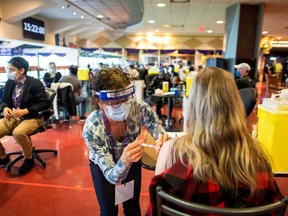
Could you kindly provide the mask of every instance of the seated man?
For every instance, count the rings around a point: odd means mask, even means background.
[[[256,83],[255,82],[254,80],[250,78],[249,73],[249,72],[251,69],[248,63],[242,63],[238,65],[235,65],[235,68],[239,71],[240,75],[240,78],[236,80],[236,84],[238,89],[246,88],[251,87],[255,88]]]
[[[163,82],[165,81],[169,82],[169,88],[172,87],[172,83],[170,78],[168,74],[166,74],[164,70],[160,70],[158,76],[155,76],[152,80],[149,86],[149,88],[153,89],[155,91],[158,87],[158,89],[162,89]],[[155,101],[156,105],[156,113],[161,120],[162,118],[161,110],[162,106],[162,98],[160,97],[154,97],[153,100]],[[173,108],[173,100],[170,100],[171,102],[170,106],[171,104],[170,116],[171,116]]]
[[[85,121],[86,107],[87,102],[87,98],[83,96],[82,95],[82,87],[81,83],[78,79],[77,77],[78,67],[76,66],[71,66],[69,67],[70,73],[70,75],[62,77],[59,82],[67,82],[72,84],[76,102],[76,104],[80,104],[80,121]]]
[[[19,175],[23,175],[32,169],[34,165],[34,160],[32,156],[32,148],[30,140],[28,136],[31,134],[43,124],[42,120],[37,118],[38,112],[49,108],[50,104],[45,92],[45,88],[40,81],[32,77],[26,75],[30,64],[23,58],[19,57],[14,57],[9,61],[8,72],[8,77],[9,79],[6,83],[4,89],[4,93],[0,108],[4,116],[0,121],[0,139],[6,135],[12,134],[15,139],[21,148],[25,159],[18,171]],[[4,148],[0,141],[0,167],[5,167],[10,160],[9,156],[7,156]]]

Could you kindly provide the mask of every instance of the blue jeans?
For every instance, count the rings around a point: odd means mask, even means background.
[[[90,168],[91,172],[97,199],[100,206],[100,216],[118,216],[118,206],[115,206],[115,186],[107,181],[102,172],[99,166],[94,163],[95,162],[90,161]],[[125,180],[127,182],[134,180],[134,197],[131,199],[123,203],[124,215],[127,216],[141,216],[140,204],[139,204],[141,184],[141,166],[140,161],[136,163],[133,163]]]
[[[87,98],[82,96],[78,96],[76,99],[76,103],[80,105],[79,107],[80,109],[80,117],[85,117],[86,111]]]

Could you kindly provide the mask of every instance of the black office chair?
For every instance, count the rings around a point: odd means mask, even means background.
[[[145,92],[145,96],[147,103],[151,103],[151,98],[154,93],[154,90],[150,87],[149,86],[155,76],[158,76],[158,74],[147,74],[145,77],[145,86],[146,84]]]
[[[209,214],[218,215],[240,216],[243,215],[247,216],[262,215],[270,213],[276,213],[277,211],[277,216],[284,216],[288,204],[288,200],[285,196],[279,201],[274,203],[256,207],[240,208],[222,208],[205,205],[185,200],[171,195],[163,190],[161,186],[158,185],[156,189],[157,216],[159,216],[163,214],[173,216],[188,216],[187,211],[190,212],[199,213],[196,215],[205,215]]]
[[[0,104],[2,101],[4,90],[4,86],[0,86]]]
[[[247,119],[253,110],[257,102],[257,96],[258,98],[257,92],[255,88],[250,87],[248,88],[239,89],[239,93],[243,103],[245,109],[246,115]]]
[[[77,106],[75,97],[71,86],[69,85],[65,86],[67,87],[62,88],[58,88],[57,93],[57,101],[58,109],[64,111],[64,114],[66,110],[67,111],[69,115],[69,128],[72,128],[72,116],[76,116],[77,114]],[[66,117],[65,115],[64,118]]]
[[[29,136],[30,142],[31,140],[31,136],[41,132],[43,132],[46,130],[46,126],[45,122],[52,116],[53,112],[52,106],[53,102],[54,99],[56,95],[56,91],[52,90],[53,89],[46,88],[45,91],[48,98],[50,102],[50,108],[46,110],[38,112],[38,118],[44,118],[44,122],[42,126],[35,131],[30,135]],[[38,154],[38,153],[51,152],[55,157],[57,154],[57,150],[47,149],[35,149],[31,141],[32,149],[32,157],[38,160],[41,164],[44,169],[46,166],[46,161],[41,158]],[[22,151],[15,151],[7,153],[7,155],[18,155],[13,159],[6,165],[5,169],[8,173],[11,169],[11,168],[15,163],[24,158],[23,154],[22,156]]]

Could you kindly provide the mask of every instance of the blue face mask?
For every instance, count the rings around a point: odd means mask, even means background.
[[[122,103],[120,106],[116,107],[108,106],[107,104],[107,114],[109,118],[115,121],[122,121],[126,120],[130,112],[131,104],[132,103]]]
[[[13,80],[17,79],[16,78],[16,77],[15,73],[9,73],[8,75],[8,79]]]
[[[239,70],[236,70],[235,74],[235,78],[240,78],[241,74]]]

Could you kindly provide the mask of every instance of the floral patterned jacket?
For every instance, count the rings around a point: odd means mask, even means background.
[[[109,142],[109,137],[105,129],[103,114],[101,109],[93,111],[86,120],[83,130],[82,135],[87,146],[89,150],[89,159],[100,167],[105,177],[110,183],[115,184],[120,182],[124,180],[129,172],[130,166],[125,165],[119,158],[121,157],[124,147],[125,147],[123,143],[114,141],[115,145],[114,145],[112,150],[115,155],[112,154],[111,149],[111,145]],[[158,139],[159,134],[163,134],[166,133],[164,129],[160,123],[157,116],[150,106],[145,102],[140,100],[132,99],[131,104],[131,110],[127,118],[127,122],[126,131],[128,137],[129,143],[134,142],[139,135],[140,134],[142,125],[145,125],[152,136],[156,139]]]

